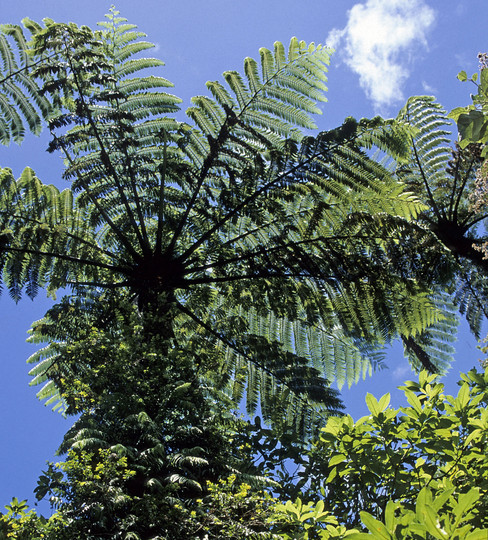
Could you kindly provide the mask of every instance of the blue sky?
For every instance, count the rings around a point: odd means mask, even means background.
[[[309,42],[326,43],[336,48],[329,74],[328,102],[322,105],[323,115],[316,119],[320,130],[338,126],[346,116],[370,117],[376,114],[394,117],[409,95],[424,94],[434,95],[447,110],[469,103],[470,87],[457,81],[456,74],[463,68],[470,74],[477,70],[477,53],[488,50],[485,39],[488,17],[485,0],[429,0],[303,0],[299,2],[288,0],[182,0],[172,2],[161,0],[119,0],[116,5],[121,14],[147,34],[149,40],[157,45],[152,54],[167,63],[162,74],[176,85],[173,92],[184,100],[183,108],[188,107],[192,96],[205,92],[205,81],[218,79],[225,69],[241,69],[245,56],[257,56],[261,46],[271,48],[276,39],[287,44],[292,35]],[[31,322],[43,315],[49,304],[42,294],[33,302],[25,298],[16,306],[5,292],[0,299],[0,334],[2,346],[0,356],[0,407],[3,412],[0,422],[0,508],[14,496],[33,502],[32,491],[46,461],[55,459],[54,453],[70,423],[37,401],[34,389],[28,386],[26,358],[35,351],[35,346],[24,343]],[[38,21],[45,17],[64,22],[71,21],[93,27],[109,9],[111,3],[98,0],[74,2],[67,0],[19,0],[15,2],[0,1],[0,23],[17,23],[27,16]],[[367,391],[378,396],[388,391],[392,392],[392,404],[398,407],[400,396],[395,387],[412,376],[399,348],[394,346],[388,359],[389,367],[342,394],[349,412],[355,417],[365,414],[364,396]],[[62,187],[60,159],[46,153],[47,136],[36,138],[29,136],[22,147],[0,148],[0,167],[11,167],[17,176],[27,164],[32,167],[43,181]],[[449,391],[454,392],[458,373],[477,365],[480,354],[476,349],[476,342],[463,327],[457,343],[457,359],[446,381]]]

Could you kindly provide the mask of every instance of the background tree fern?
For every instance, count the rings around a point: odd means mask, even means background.
[[[424,207],[388,170],[367,156],[373,146],[399,159],[405,152],[405,129],[393,122],[347,120],[341,128],[305,138],[300,130],[315,127],[311,115],[320,112],[315,102],[323,99],[329,50],[292,39],[288,51],[278,42],[273,51],[260,49],[260,61],[245,59],[244,74],[224,72],[224,82],[207,82],[211,96],[195,96],[186,123],[175,119],[180,99],[165,91],[172,83],[144,71],[162,65],[160,61],[136,56],[152,45],[139,39],[143,36],[113,10],[99,32],[50,21],[33,37],[33,58],[42,58],[34,72],[54,110],[47,123],[52,135],[50,150],[63,153],[72,190],[61,191],[41,183],[29,169],[17,181],[4,169],[1,199],[3,278],[15,300],[23,287],[33,297],[38,287],[73,287],[75,298],[64,302],[63,309],[74,313],[95,296],[109,306],[128,297],[140,321],[142,341],[159,340],[161,358],[192,358],[193,368],[173,376],[198,380],[201,392],[218,392],[236,407],[245,396],[249,415],[261,408],[264,418],[282,430],[290,426],[307,435],[341,406],[336,391],[329,387],[332,380],[351,383],[381,363],[381,348],[399,335],[412,343],[424,328],[443,320],[443,305],[430,300],[425,287],[405,274],[401,253],[390,254],[405,238],[409,223]],[[48,381],[40,396],[56,400],[67,393],[74,380],[92,380],[94,370],[110,370],[109,366],[80,366],[74,375],[64,347],[71,333],[53,311],[33,326],[33,341],[48,341],[48,347],[33,357],[35,382]],[[84,332],[103,327],[96,313],[79,318]]]
[[[425,248],[423,257],[431,258],[433,271],[429,278],[454,293],[453,301],[466,317],[474,334],[479,337],[481,322],[486,316],[488,265],[479,248],[486,240],[486,230],[483,223],[488,214],[476,210],[472,204],[471,194],[475,193],[476,174],[482,162],[480,144],[471,144],[462,149],[456,142],[452,147],[450,139],[452,123],[443,109],[432,97],[420,96],[410,98],[400,113],[398,119],[407,123],[416,130],[411,138],[412,150],[409,162],[399,167],[396,174],[427,204],[426,210],[419,215],[419,223],[429,231],[424,241]],[[452,253],[451,259],[439,253],[436,242]]]

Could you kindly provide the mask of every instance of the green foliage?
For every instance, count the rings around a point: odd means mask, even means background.
[[[43,28],[29,21],[33,34],[28,57],[35,67],[27,73],[49,107],[50,151],[64,155],[69,190],[44,185],[28,167],[17,180],[7,168],[0,173],[0,264],[3,281],[15,301],[24,292],[33,299],[41,286],[51,294],[67,288],[72,290],[32,326],[30,341],[46,345],[31,357],[33,384],[44,384],[38,396],[77,419],[60,445],[67,461],[49,467],[40,480],[36,496],[49,498],[58,513],[48,522],[27,512],[22,504],[4,520],[7,529],[54,527],[46,536],[58,540],[73,538],[175,539],[190,538],[342,538],[356,533],[347,526],[360,526],[360,511],[366,524],[375,524],[389,498],[399,499],[406,511],[413,511],[420,494],[431,505],[425,482],[434,490],[451,490],[455,503],[468,508],[465,477],[477,476],[480,499],[485,505],[484,459],[463,461],[466,452],[483,445],[485,434],[462,417],[460,430],[455,437],[456,413],[478,403],[466,384],[456,400],[446,405],[424,374],[420,386],[407,389],[412,406],[403,418],[388,410],[386,401],[367,397],[372,416],[354,425],[350,417],[326,419],[342,407],[332,381],[351,384],[381,364],[383,347],[400,336],[414,366],[441,371],[449,362],[456,317],[445,287],[456,271],[450,262],[438,267],[440,229],[428,232],[430,204],[439,217],[467,216],[459,195],[469,184],[472,165],[480,157],[471,149],[459,156],[454,196],[444,192],[444,170],[447,166],[442,110],[428,98],[411,99],[397,121],[347,119],[340,128],[307,137],[324,96],[329,49],[292,39],[287,52],[281,43],[259,51],[259,61],[246,58],[242,75],[235,71],[224,72],[223,81],[206,83],[210,96],[195,96],[185,122],[175,119],[181,100],[166,91],[172,84],[158,74],[162,61],[139,56],[153,46],[113,8],[98,31],[45,19]],[[261,491],[267,485],[284,493],[302,489],[313,501],[277,505]],[[237,418],[234,412],[244,401],[250,417],[260,411],[269,428]],[[302,465],[297,486],[277,463],[288,458]],[[378,458],[385,471],[378,477],[372,468],[353,468],[365,458]],[[375,149],[400,164],[396,172],[370,157]],[[321,436],[304,462],[299,457],[311,435]],[[419,424],[429,399],[432,421]],[[327,501],[315,500],[324,479]],[[419,244],[428,248],[428,255],[412,251]],[[421,202],[422,189],[428,189],[428,205]],[[458,508],[445,499],[442,511]],[[478,504],[472,514],[482,523]],[[350,497],[360,506],[344,506]],[[437,462],[428,463],[434,448]]]
[[[419,382],[407,382],[403,388],[408,405],[397,410],[390,408],[388,394],[378,400],[368,393],[366,401],[371,414],[354,422],[350,416],[331,418],[310,451],[301,474],[307,495],[315,499],[321,490],[324,497],[325,510],[338,518],[340,523],[350,527],[359,527],[365,511],[377,520],[384,521],[389,501],[399,503],[406,513],[415,511],[421,497],[433,497],[440,503],[434,508],[448,516],[469,492],[470,501],[476,491],[476,504],[469,515],[471,527],[488,528],[486,509],[488,497],[486,445],[488,430],[488,416],[486,411],[488,371],[484,375],[473,370],[462,377],[458,396],[443,395],[443,385],[435,381],[435,377],[421,373]],[[425,488],[433,491],[430,496]]]
[[[480,73],[473,74],[469,79],[465,71],[461,71],[457,77],[462,82],[470,81],[477,87],[477,94],[471,94],[472,104],[465,107],[458,107],[452,110],[448,116],[456,122],[461,139],[460,144],[461,148],[465,148],[474,143],[480,143],[486,146],[482,149],[482,157],[486,159],[488,152],[486,145],[488,141],[488,75],[487,54],[480,53],[478,57],[480,61]]]
[[[324,502],[320,500],[316,503],[310,502],[305,505],[299,497],[295,502],[288,501],[284,504],[276,504],[273,508],[274,513],[272,514],[271,519],[274,523],[274,528],[279,534],[279,538],[283,538],[287,540],[327,540],[333,538],[340,539],[353,537],[357,530],[355,529],[348,529],[339,523],[336,517],[324,509]]]
[[[451,495],[450,490],[445,490],[434,497],[431,490],[425,486],[419,493],[416,500],[415,510],[407,510],[402,504],[389,501],[386,506],[384,519],[384,523],[376,519],[370,514],[366,512],[361,512],[361,519],[370,532],[350,535],[350,540],[359,540],[369,538],[381,538],[385,540],[402,539],[418,539],[433,538],[441,540],[453,539],[480,540],[486,537],[488,530],[472,526],[472,519],[479,497],[479,490],[475,488],[457,498]],[[444,509],[447,504],[448,510]]]
[[[20,501],[14,497],[10,503],[5,506],[7,513],[0,513],[0,539],[5,540],[9,539],[20,540],[31,540],[52,539],[57,538],[57,533],[62,530],[66,523],[58,513],[54,513],[49,519],[37,515],[34,509],[29,509],[26,500]]]
[[[70,453],[66,462],[49,468],[40,479],[38,491],[48,491],[58,510],[48,519],[37,516],[33,510],[28,511],[24,500],[20,503],[15,499],[7,507],[8,513],[0,517],[0,524],[7,535],[0,538],[64,540],[81,538],[89,540],[108,536],[115,539],[139,539],[146,538],[170,540],[221,539],[237,540],[245,537],[255,539],[280,539],[280,535],[270,532],[275,523],[271,515],[276,501],[267,493],[251,489],[250,485],[236,482],[236,476],[232,475],[215,483],[208,482],[203,497],[193,501],[161,498],[157,496],[146,496],[142,501],[123,493],[123,481],[136,473],[127,469],[125,458],[118,458],[109,451],[100,451],[96,455],[82,451]],[[82,504],[82,511],[75,508],[76,504]]]
[[[426,209],[420,214],[418,221],[422,228],[415,236],[415,259],[425,261],[430,260],[431,271],[424,276],[433,284],[436,301],[443,301],[436,291],[446,290],[454,294],[452,298],[462,314],[465,314],[473,332],[479,337],[481,321],[486,315],[486,304],[488,265],[479,249],[486,240],[485,229],[479,225],[487,218],[485,211],[478,211],[472,206],[470,197],[476,188],[476,174],[482,162],[480,145],[473,144],[469,145],[455,144],[454,149],[450,147],[450,122],[444,110],[431,96],[411,97],[397,118],[415,129],[411,139],[412,147],[410,160],[397,168],[397,174],[426,205]],[[440,346],[449,340],[448,334],[453,332],[454,322],[451,315],[449,323],[444,329],[435,328],[430,340]]]
[[[159,533],[162,538],[194,538],[192,526],[201,531],[194,522],[188,532],[174,524],[190,520],[192,511],[200,505],[196,501],[209,495],[207,485],[231,474],[258,487],[273,484],[252,463],[252,449],[243,445],[239,432],[244,432],[247,422],[238,419],[230,410],[231,400],[212,386],[216,376],[207,373],[208,367],[196,344],[187,348],[183,339],[177,347],[168,349],[165,337],[146,330],[163,324],[162,317],[146,312],[142,317],[130,300],[113,305],[104,297],[96,297],[90,306],[78,299],[65,299],[52,308],[38,324],[38,333],[57,336],[51,350],[56,358],[46,357],[50,376],[59,390],[68,414],[79,416],[65,436],[59,452],[67,453],[66,461],[49,468],[40,479],[36,494],[38,498],[47,497],[66,522],[59,538],[96,538],[103,534],[115,538],[135,537],[150,538]]]
[[[371,538],[400,539],[483,539],[487,534],[488,476],[487,444],[488,438],[488,370],[483,374],[473,370],[462,376],[457,396],[443,395],[443,385],[422,371],[418,382],[408,381],[403,388],[409,405],[396,410],[390,408],[388,394],[378,399],[368,393],[366,400],[370,414],[355,422],[348,416],[331,418],[302,462],[302,495],[293,501],[278,500],[242,481],[235,474],[206,483],[199,496],[181,499],[170,485],[147,482],[147,490],[143,497],[129,489],[143,465],[147,470],[156,468],[154,460],[145,460],[143,451],[136,460],[133,453],[118,446],[96,450],[74,445],[65,463],[50,467],[41,478],[37,490],[39,499],[48,494],[58,510],[49,520],[39,518],[22,503],[14,501],[0,521],[5,531],[15,531],[19,538],[98,538],[103,530],[114,538],[156,538],[175,539],[220,538],[351,539]]]
[[[231,540],[238,540],[242,538],[263,539],[277,539],[282,537],[270,532],[270,509],[276,501],[268,493],[252,491],[250,485],[245,483],[237,484],[235,475],[232,475],[226,479],[222,479],[217,483],[207,483],[207,495],[203,498],[196,501],[197,505],[189,511],[188,520],[188,537],[202,537],[210,539],[216,539],[225,538]]]
[[[420,373],[419,382],[408,381],[403,388],[409,405],[396,410],[391,408],[388,393],[379,399],[368,393],[365,400],[371,414],[354,422],[350,416],[329,418],[327,425],[302,461],[302,494],[295,501],[279,502],[272,507],[273,531],[284,538],[317,539],[342,538],[357,540],[369,538],[398,539],[481,539],[486,537],[488,527],[486,507],[488,500],[487,465],[488,417],[487,412],[488,370],[483,374],[474,370],[462,375],[458,396],[443,395],[443,385],[425,372]]]
[[[47,118],[51,109],[49,101],[40,94],[38,86],[30,74],[36,63],[29,55],[26,38],[23,30],[19,25],[0,25],[0,143],[6,145],[12,141],[19,143],[24,139],[26,126],[35,134],[39,134],[42,126],[41,120]],[[38,25],[25,18],[24,24],[34,35],[39,29]]]
[[[32,58],[37,62],[33,75],[53,108],[48,124],[52,137],[50,148],[64,154],[70,191],[43,185],[28,168],[17,181],[4,169],[0,202],[1,260],[4,282],[16,301],[23,290],[32,298],[42,286],[52,293],[59,288],[71,287],[82,303],[71,306],[69,312],[93,307],[89,296],[105,290],[106,301],[116,304],[118,296],[130,295],[142,314],[151,312],[164,323],[150,330],[166,338],[165,350],[179,346],[201,360],[215,387],[229,395],[235,407],[245,398],[249,415],[261,408],[263,418],[283,433],[290,428],[306,437],[318,428],[327,414],[339,411],[340,401],[329,383],[351,384],[381,364],[383,346],[399,336],[412,343],[424,328],[449,319],[441,302],[431,303],[428,289],[405,271],[405,256],[390,257],[394,246],[401,246],[410,221],[424,209],[415,196],[386,169],[368,156],[367,150],[377,148],[397,159],[405,158],[407,127],[390,121],[347,119],[343,126],[315,137],[304,136],[299,130],[313,127],[312,114],[318,113],[317,100],[323,100],[329,50],[292,39],[288,51],[278,42],[272,51],[260,49],[260,60],[245,59],[244,74],[224,72],[224,82],[207,83],[212,97],[197,96],[187,113],[188,124],[172,117],[181,100],[165,91],[172,83],[150,71],[162,66],[159,60],[137,56],[152,46],[113,9],[99,31],[46,20],[32,38]],[[58,363],[56,324],[36,324],[31,340],[50,344],[32,357],[34,381],[45,383],[40,396],[57,404],[60,398],[59,379],[53,379]],[[444,350],[431,360],[432,370],[446,357]]]

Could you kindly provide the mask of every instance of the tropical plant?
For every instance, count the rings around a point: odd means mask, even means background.
[[[340,524],[350,527],[361,527],[362,512],[367,512],[377,520],[384,521],[390,500],[400,504],[405,511],[415,513],[420,494],[427,488],[431,494],[424,492],[423,497],[433,497],[436,501],[436,510],[448,515],[460,499],[476,490],[470,517],[470,526],[488,530],[486,507],[488,500],[488,462],[486,456],[488,417],[486,409],[488,381],[488,370],[484,374],[473,370],[461,375],[460,388],[457,396],[444,395],[444,385],[435,381],[435,376],[422,371],[418,382],[408,380],[403,387],[408,405],[397,410],[390,408],[388,394],[378,400],[370,394],[365,398],[370,414],[354,422],[350,416],[330,418],[305,460],[302,484],[307,497],[317,500],[318,494],[322,493],[325,509],[338,519]]]
[[[469,81],[475,84],[477,88],[477,93],[471,95],[472,100],[472,104],[466,107],[458,107],[454,109],[449,113],[449,117],[456,121],[460,135],[460,144],[462,148],[474,143],[481,143],[485,146],[482,150],[482,155],[485,159],[487,155],[486,143],[488,142],[488,57],[486,53],[479,53],[478,57],[480,66],[480,73],[473,74],[469,79],[465,70],[461,71],[458,75],[458,79],[463,82]]]
[[[6,145],[12,141],[19,143],[24,139],[26,124],[33,133],[39,134],[42,127],[42,119],[48,117],[50,110],[50,104],[47,98],[41,94],[35,80],[29,75],[36,63],[32,61],[27,51],[27,44],[24,32],[20,25],[0,25],[0,143]],[[39,27],[27,19],[23,22],[33,34]]]
[[[67,413],[80,415],[65,436],[60,452],[69,454],[66,462],[50,468],[41,478],[35,495],[40,499],[47,497],[63,516],[65,536],[88,538],[103,534],[116,538],[116,534],[136,533],[142,538],[152,538],[166,530],[169,538],[186,538],[175,524],[181,515],[193,511],[196,499],[206,496],[207,483],[232,474],[258,485],[270,484],[252,463],[251,448],[243,447],[237,435],[245,423],[229,412],[229,400],[203,383],[205,363],[195,365],[194,356],[199,350],[185,351],[184,346],[172,348],[162,355],[166,339],[153,334],[150,341],[141,338],[144,328],[131,302],[108,305],[101,298],[89,308],[84,302],[78,309],[66,299],[55,306],[41,324],[56,327],[56,321],[71,319],[63,324],[65,341],[56,341],[58,358],[53,377],[68,407]],[[178,509],[170,510],[178,502]]]
[[[50,538],[58,540],[75,537],[96,538],[101,529],[116,538],[154,538],[155,530],[160,538],[277,538],[311,540],[380,538],[389,539],[425,538],[482,540],[487,534],[488,474],[487,442],[488,430],[488,370],[483,373],[472,371],[462,375],[457,396],[444,395],[444,385],[425,372],[421,373],[418,381],[407,381],[403,387],[408,404],[397,410],[390,408],[388,394],[379,399],[369,394],[366,399],[370,414],[354,422],[350,416],[332,417],[303,460],[301,495],[293,501],[279,500],[238,481],[235,475],[209,483],[200,497],[192,501],[172,500],[155,491],[140,499],[127,493],[124,483],[138,474],[130,465],[130,452],[124,457],[112,449],[84,450],[80,448],[70,450],[66,463],[53,466],[42,476],[37,492],[48,490],[59,510],[48,520],[37,517],[25,504],[14,499],[0,519],[0,531],[25,539]]]
[[[341,405],[329,381],[352,382],[381,363],[380,348],[400,334],[412,345],[420,331],[442,319],[441,311],[429,300],[427,288],[402,270],[402,261],[391,259],[387,246],[401,243],[410,220],[422,209],[416,198],[383,167],[368,157],[365,150],[377,146],[398,159],[406,152],[405,131],[393,122],[348,120],[341,128],[307,138],[299,130],[315,127],[311,115],[320,112],[315,101],[322,100],[330,51],[292,39],[287,53],[279,42],[273,51],[260,49],[260,62],[247,58],[243,76],[234,71],[224,73],[225,83],[207,82],[212,97],[196,96],[187,114],[193,125],[169,116],[177,111],[180,100],[164,90],[171,84],[160,76],[140,74],[144,70],[161,66],[161,61],[135,56],[152,46],[113,10],[99,32],[49,21],[33,35],[31,56],[43,59],[33,72],[53,110],[47,124],[52,136],[49,150],[63,153],[66,164],[65,178],[72,181],[72,188],[62,191],[42,183],[28,167],[17,181],[6,168],[1,175],[1,262],[5,283],[13,299],[19,299],[22,289],[32,298],[42,286],[51,292],[71,286],[77,299],[68,310],[79,310],[80,302],[89,308],[101,293],[107,306],[128,295],[141,317],[144,340],[163,336],[162,354],[179,347],[201,365],[202,384],[226,391],[236,407],[246,394],[247,413],[254,414],[259,404],[264,418],[281,429],[291,424],[296,432],[309,433]],[[56,341],[67,335],[60,318],[57,324],[35,324],[32,339],[51,343],[33,358],[35,382],[48,381],[40,396],[56,400],[61,396],[56,371],[62,362]]]
[[[408,509],[400,503],[392,501],[387,503],[383,520],[379,520],[366,511],[361,511],[361,519],[366,532],[360,532],[356,529],[347,528],[339,524],[337,518],[324,509],[323,501],[305,504],[299,499],[294,503],[290,501],[276,506],[277,512],[273,515],[274,530],[279,531],[279,537],[288,540],[327,540],[331,539],[366,540],[373,538],[387,540],[415,539],[462,540],[485,540],[488,530],[473,526],[472,519],[480,491],[473,487],[468,493],[456,496],[449,490],[434,491],[426,487],[420,491],[415,500],[414,510]]]
[[[479,337],[482,320],[487,317],[486,302],[488,287],[488,264],[480,249],[486,241],[485,229],[482,225],[488,215],[484,208],[475,208],[472,203],[472,196],[476,189],[478,172],[483,161],[481,146],[477,143],[467,145],[460,143],[451,144],[451,122],[443,108],[431,97],[420,96],[410,98],[397,117],[415,129],[411,136],[411,156],[408,162],[397,167],[397,175],[426,203],[426,210],[419,215],[418,222],[424,229],[424,235],[415,235],[416,258],[430,259],[432,272],[426,278],[453,293],[452,299],[466,317],[474,334]],[[439,243],[444,248],[439,250]]]

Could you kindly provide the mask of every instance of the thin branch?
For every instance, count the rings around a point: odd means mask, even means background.
[[[448,215],[453,216],[456,221],[455,200],[455,195],[457,186],[457,182],[459,178],[459,171],[462,159],[461,153],[459,151],[458,155],[459,159],[457,160],[456,167],[453,174],[454,183],[451,189],[449,206]],[[463,190],[463,187],[460,188],[460,194]]]
[[[10,79],[16,76],[45,61],[55,57],[58,53],[52,53],[51,55],[47,55],[34,62],[16,70],[11,72],[6,76],[0,80],[0,86],[7,82]]]
[[[445,217],[441,215],[434,198],[427,179],[426,177],[419,157],[414,138],[412,136],[412,146],[415,156],[415,160],[420,173],[432,207],[437,218],[439,221]]]
[[[139,195],[137,191],[137,181],[135,177],[133,169],[131,165],[132,161],[129,156],[126,148],[124,147],[123,151],[127,161],[127,169],[129,170],[130,184],[132,190],[132,194],[135,202],[141,228],[141,233],[144,240],[146,246],[149,246],[150,244],[146,228],[145,220],[143,214]],[[143,245],[140,246],[144,249]]]

